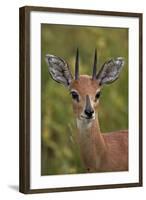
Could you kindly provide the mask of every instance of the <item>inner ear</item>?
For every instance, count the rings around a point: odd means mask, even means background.
[[[97,80],[100,85],[107,84],[109,84],[113,82],[118,79],[121,71],[124,65],[124,59],[120,57],[117,57],[119,58],[108,60],[110,61],[105,62],[103,66],[101,68],[96,77]]]
[[[47,54],[46,57],[46,61],[48,65],[49,72],[51,76],[53,79],[54,80],[59,83],[63,84],[65,86],[69,86],[72,81],[73,78],[71,73],[70,70],[69,66],[66,61],[65,61],[61,58],[53,55]]]

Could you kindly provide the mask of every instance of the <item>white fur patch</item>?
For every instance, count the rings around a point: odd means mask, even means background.
[[[76,119],[77,123],[77,128],[80,129],[88,129],[92,126],[93,120],[87,119]]]

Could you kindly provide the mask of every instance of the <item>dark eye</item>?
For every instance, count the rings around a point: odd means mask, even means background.
[[[73,99],[77,101],[78,103],[79,101],[79,95],[74,91],[72,91],[71,94]]]
[[[96,93],[95,100],[99,99],[101,92],[100,91]]]

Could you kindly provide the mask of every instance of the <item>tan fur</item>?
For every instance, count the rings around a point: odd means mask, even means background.
[[[71,85],[70,87],[71,91],[73,89],[77,90],[80,96],[80,102],[73,101],[73,109],[76,116],[76,117],[80,117],[80,113],[82,112],[85,102],[85,98],[87,94],[91,96],[92,100],[96,99],[95,98],[96,91],[99,89],[100,91],[100,86],[98,85],[96,80],[93,81],[90,76],[86,75],[81,75],[79,80],[74,80]],[[98,102],[94,102],[94,107],[96,108]]]
[[[95,119],[91,120],[86,120],[83,124],[80,118],[81,114],[83,111],[85,103],[85,99],[86,95],[89,95],[92,102],[93,109],[95,110],[100,102],[98,101],[95,102],[95,96],[97,91],[101,89],[96,80],[93,81],[90,77],[86,75],[82,75],[79,80],[73,81],[70,87],[70,90],[76,90],[80,96],[80,102],[73,101],[73,108],[76,118],[78,121],[77,125],[78,129],[78,141],[80,148],[81,154],[85,167],[89,171],[94,172],[98,172],[121,171],[128,171],[128,135],[127,131],[119,131],[111,133],[102,134],[99,125],[97,115]],[[88,123],[87,124],[84,129],[83,125],[84,123]]]

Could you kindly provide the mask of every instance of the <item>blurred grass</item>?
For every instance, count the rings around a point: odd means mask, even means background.
[[[41,29],[41,102],[41,149],[42,147],[41,156],[41,174],[44,175],[58,174],[79,173],[85,172],[81,160],[77,146],[72,141],[70,136],[76,133],[73,111],[72,112],[71,98],[68,91],[61,85],[52,80],[48,72],[48,68],[45,62],[45,56],[47,53],[56,55],[66,60],[70,65],[73,75],[74,73],[74,65],[76,48],[78,47],[80,51],[80,74],[91,74],[93,60],[93,56],[95,47],[98,49],[99,65],[100,67],[107,59],[120,56],[125,58],[125,66],[118,81],[108,86],[105,86],[102,92],[100,101],[99,116],[100,124],[102,132],[108,132],[128,128],[128,65],[127,67],[128,59],[128,29],[124,28],[103,28],[91,27],[41,24]]]

